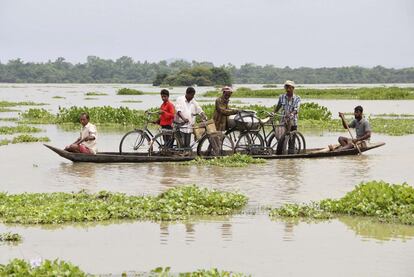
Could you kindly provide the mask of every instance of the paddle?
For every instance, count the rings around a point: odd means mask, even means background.
[[[350,135],[352,140],[352,144],[356,147],[359,153],[359,154],[363,154],[362,153],[358,145],[356,145],[358,144],[353,142],[354,138],[351,132],[347,123],[344,118],[344,115],[342,114],[340,114],[340,116],[344,123]]]

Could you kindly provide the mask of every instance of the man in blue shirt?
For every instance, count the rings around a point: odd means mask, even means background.
[[[295,84],[293,81],[287,80],[284,85],[286,93],[281,95],[280,96],[277,104],[275,108],[275,113],[281,111],[280,116],[281,116],[280,123],[285,125],[288,129],[290,126],[290,131],[297,130],[298,114],[301,100],[299,96],[294,94]],[[276,154],[282,154],[283,148],[282,150],[284,137],[283,135],[278,142],[277,147]],[[294,141],[289,142],[289,146],[288,153],[293,153],[294,147]]]

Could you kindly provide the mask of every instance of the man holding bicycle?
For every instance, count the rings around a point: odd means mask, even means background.
[[[287,80],[284,85],[286,93],[281,95],[280,96],[277,104],[275,108],[274,112],[277,113],[281,110],[281,119],[280,123],[285,125],[287,129],[286,131],[288,132],[297,130],[298,114],[301,100],[299,96],[294,94],[295,84],[292,80]],[[283,149],[283,143],[284,137],[283,135],[277,145],[276,154],[282,154]],[[293,153],[294,147],[294,141],[289,141],[289,147],[288,152],[289,154]]]
[[[201,107],[194,98],[196,90],[192,87],[187,87],[185,96],[181,96],[177,98],[176,103],[176,110],[177,112],[175,118],[175,122],[182,124],[179,133],[182,139],[183,147],[190,147],[191,142],[191,138],[192,128],[196,120],[196,115],[200,115],[204,121],[206,117]]]
[[[233,91],[231,87],[227,86],[226,86],[222,88],[222,90],[223,95],[221,97],[217,98],[215,104],[215,108],[213,117],[217,132],[218,131],[226,131],[227,129],[227,120],[228,116],[232,115],[237,114],[238,110],[230,109],[228,106],[229,100],[231,96]]]

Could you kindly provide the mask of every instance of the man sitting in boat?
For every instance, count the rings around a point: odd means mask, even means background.
[[[68,146],[66,146],[65,150],[70,152],[90,154],[96,154],[96,143],[97,133],[96,126],[89,122],[89,117],[88,113],[81,113],[80,118],[80,122],[82,125],[80,136],[75,142]]]
[[[340,112],[339,115],[342,121],[343,127],[346,129],[351,128],[355,128],[356,132],[356,138],[354,139],[340,136],[337,141],[341,144],[341,149],[349,149],[353,148],[355,144],[362,145],[364,141],[369,141],[371,134],[371,128],[368,120],[363,117],[363,110],[362,106],[358,106],[354,108],[354,118],[349,124],[345,123],[344,114]]]
[[[193,87],[187,87],[185,96],[181,96],[177,98],[176,103],[176,111],[175,121],[178,123],[186,123],[180,127],[179,133],[182,139],[183,147],[190,147],[191,139],[192,128],[196,120],[196,115],[200,115],[206,121],[206,117],[201,107],[194,98],[196,92]]]
[[[298,116],[301,99],[299,96],[294,93],[295,85],[294,81],[287,80],[284,85],[286,93],[281,95],[280,96],[277,104],[275,108],[274,112],[277,113],[281,110],[281,116],[280,123],[285,125],[288,128],[290,124],[290,131],[294,131],[297,130]],[[282,154],[283,149],[283,143],[284,138],[283,134],[278,142],[277,147],[276,154]],[[288,151],[289,154],[293,153],[294,149],[294,141],[289,142]]]
[[[214,114],[213,117],[216,128],[216,130],[220,131],[224,131],[227,130],[227,120],[228,116],[236,114],[238,111],[234,109],[230,109],[228,106],[229,100],[231,96],[233,91],[231,87],[227,86],[226,86],[222,88],[222,96],[216,99],[215,106]]]

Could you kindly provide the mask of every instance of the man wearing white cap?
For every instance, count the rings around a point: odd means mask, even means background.
[[[227,117],[230,115],[236,114],[238,110],[230,109],[228,106],[229,100],[231,96],[233,91],[231,87],[227,86],[226,86],[222,88],[222,96],[216,99],[215,106],[214,114],[213,117],[217,131],[225,131],[227,128]]]
[[[286,125],[290,121],[291,124],[290,129],[292,131],[297,130],[298,114],[301,100],[299,96],[294,94],[295,84],[292,80],[287,80],[284,84],[284,86],[286,93],[281,95],[280,96],[277,104],[275,108],[275,114],[281,110],[281,123]],[[281,155],[282,151],[283,141],[284,138],[283,135],[281,139],[278,143],[276,153]],[[289,142],[289,152],[290,154],[295,146]]]

